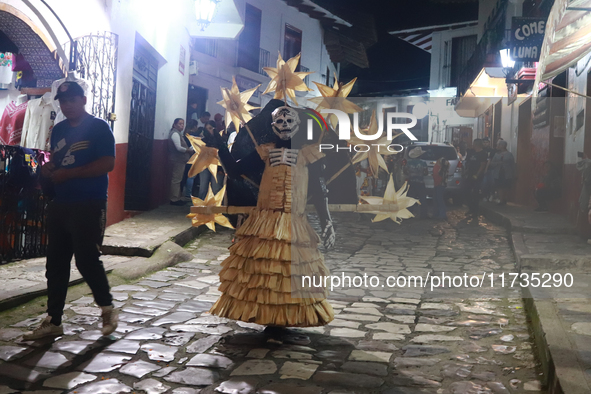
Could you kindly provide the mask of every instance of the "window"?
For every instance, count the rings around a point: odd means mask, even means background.
[[[254,7],[247,3],[246,5],[244,29],[240,35],[238,45],[238,53],[237,66],[244,68],[257,73],[259,72],[260,42],[262,13],[260,9]]]
[[[459,78],[465,67],[468,61],[476,49],[477,41],[477,35],[473,35],[469,36],[452,38],[451,57],[450,87],[457,87]]]
[[[284,52],[283,57],[286,61],[291,58],[297,55],[301,52],[302,38],[302,31],[286,23],[285,29],[284,44]],[[295,71],[300,71],[301,60],[297,67]]]
[[[213,57],[217,57],[217,39],[197,38],[193,40],[193,49],[198,52],[206,54]]]

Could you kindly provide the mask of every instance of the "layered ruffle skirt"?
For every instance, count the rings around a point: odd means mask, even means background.
[[[220,275],[222,295],[209,312],[215,315],[241,321],[273,326],[296,327],[321,326],[330,322],[334,317],[333,309],[326,300],[327,290],[324,284],[324,278],[330,274],[317,247],[319,238],[303,214],[297,215],[281,210],[261,209],[254,210],[236,233],[240,240],[230,248],[230,256],[222,262],[222,268]]]

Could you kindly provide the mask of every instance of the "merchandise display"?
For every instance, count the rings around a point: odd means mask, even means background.
[[[53,107],[51,93],[49,92],[44,94],[41,98],[29,101],[24,120],[21,139],[21,146],[28,148],[49,151],[49,145],[51,134],[56,116],[56,113]]]

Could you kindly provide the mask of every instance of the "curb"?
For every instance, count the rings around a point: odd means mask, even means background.
[[[183,262],[189,261],[193,259],[193,255],[174,242],[168,241],[160,246],[150,258],[146,259],[137,259],[120,264],[114,267],[112,274],[121,278],[127,281],[138,279],[152,273],[174,265]]]
[[[178,263],[192,260],[193,256],[181,247],[197,237],[207,229],[206,225],[198,227],[190,227],[183,231],[165,239],[163,239],[162,243],[155,247],[147,257],[145,254],[146,249],[141,247],[123,248],[127,251],[139,251],[140,253],[131,256],[142,257],[140,258],[110,266],[109,268],[105,268],[106,273],[116,276],[126,281],[134,280]],[[47,295],[47,288],[45,282],[37,285],[20,290],[16,290],[8,294],[8,297],[0,300],[0,312],[11,309],[28,302],[38,297]],[[84,282],[84,278],[77,272],[71,276],[68,287],[76,285]],[[112,253],[116,255],[120,255],[123,253]],[[112,254],[108,253],[103,251],[103,254]],[[130,256],[130,254],[124,254],[123,255]]]
[[[526,315],[531,325],[536,352],[543,374],[540,378],[548,394],[587,394],[591,392],[591,388],[587,386],[585,376],[577,357],[573,357],[574,349],[568,338],[568,334],[555,310],[554,299],[543,300],[535,299],[529,287],[523,289],[522,298]],[[564,259],[557,255],[541,255],[531,254],[524,241],[525,233],[551,234],[556,232],[548,232],[532,231],[523,227],[514,226],[510,219],[486,206],[482,206],[481,212],[490,221],[507,229],[510,236],[510,244],[516,260],[516,267],[518,272],[536,270],[543,268],[556,270],[557,266],[576,266],[580,265],[580,259]]]
[[[171,240],[177,244],[183,246],[192,240],[196,238],[208,228],[204,226],[194,227],[190,226],[179,232],[179,229],[173,230],[155,239],[139,245],[120,245],[116,244],[116,240],[113,240],[106,237],[105,242],[101,249],[102,253],[106,255],[120,255],[124,256],[151,257],[160,246],[166,242]]]

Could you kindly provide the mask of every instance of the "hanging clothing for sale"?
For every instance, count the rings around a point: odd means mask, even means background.
[[[53,98],[51,92],[46,92],[41,98],[29,101],[24,120],[21,139],[21,146],[32,149],[37,149],[49,151],[50,147],[50,138],[56,116],[55,110],[53,106]]]
[[[58,100],[53,100],[52,104],[56,113],[56,117],[54,123],[57,124],[65,119],[65,117],[61,111]],[[82,88],[86,96],[88,97],[89,91],[89,84],[86,80],[79,78],[76,78],[68,80],[70,81],[78,83]],[[66,81],[66,77],[53,82],[51,88],[51,92],[52,98],[57,95],[57,91],[59,87],[62,83]],[[87,103],[86,108],[86,112],[92,114],[92,112],[89,105]]]
[[[19,145],[21,140],[21,135],[28,102],[25,102],[19,105],[12,101],[6,108],[0,120],[0,144],[5,145]]]
[[[0,89],[8,89],[8,85],[10,85],[13,81],[14,73],[12,70],[12,62],[13,54],[9,52],[4,53],[0,53]]]

